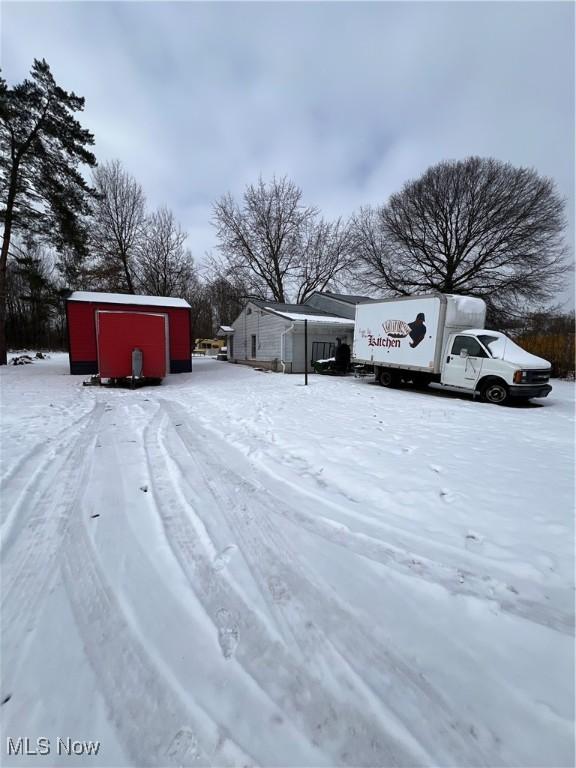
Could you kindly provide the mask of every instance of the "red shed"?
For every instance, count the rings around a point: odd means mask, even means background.
[[[191,337],[190,306],[185,300],[176,298],[89,292],[72,292],[66,302],[69,348],[70,374],[99,374],[104,378],[113,378],[131,375],[131,352],[136,347],[143,351],[143,375],[160,379],[167,373],[191,372]]]

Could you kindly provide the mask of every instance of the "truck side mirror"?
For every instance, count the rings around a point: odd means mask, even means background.
[[[469,354],[467,349],[462,349],[460,352],[460,357],[462,358],[466,358],[470,355]]]

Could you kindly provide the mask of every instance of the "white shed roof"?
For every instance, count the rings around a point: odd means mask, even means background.
[[[266,309],[293,321],[302,321],[306,320],[311,323],[316,323],[354,326],[354,320],[330,315],[312,314],[305,314],[290,312],[283,312],[279,311],[273,307],[264,307]]]
[[[150,306],[190,308],[189,303],[183,299],[168,297],[137,295],[97,292],[75,291],[68,296],[69,301],[115,304],[126,304]]]

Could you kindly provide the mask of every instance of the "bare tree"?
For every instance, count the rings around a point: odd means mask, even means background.
[[[7,267],[7,302],[6,335],[9,345],[16,348],[29,347],[51,348],[62,343],[55,329],[61,304],[58,293],[57,277],[52,256],[42,245],[39,240],[28,234],[24,239],[14,238],[11,243],[11,253]]]
[[[268,185],[260,178],[257,185],[249,185],[244,193],[241,207],[228,193],[214,204],[213,221],[216,228],[221,258],[212,260],[213,271],[224,277],[234,275],[242,281],[254,296],[270,297],[279,302],[285,302],[290,283],[298,272],[301,263],[303,230],[317,215],[317,209],[302,205],[302,192],[294,183],[285,178],[279,179],[274,178]]]
[[[509,311],[523,302],[539,303],[550,299],[560,285],[568,269],[563,238],[565,223],[563,202],[550,179],[540,177],[534,170],[514,167],[496,160],[472,157],[462,161],[443,162],[429,169],[419,180],[408,183],[381,208],[363,208],[353,220],[354,246],[365,285],[394,294],[404,294],[433,290],[448,293],[470,294],[484,298],[494,311]]]
[[[215,328],[221,325],[230,325],[237,317],[240,313],[247,293],[245,286],[237,281],[227,280],[220,277],[216,277],[207,283],[207,292],[212,310]]]
[[[96,255],[95,273],[105,287],[111,290],[126,291],[131,294],[135,293],[135,260],[146,219],[145,208],[145,197],[142,189],[135,179],[122,168],[120,161],[115,160],[98,166],[93,175],[93,182],[98,195],[98,200],[95,208],[93,234],[92,240]]]
[[[136,270],[138,275],[138,286],[145,294],[163,296],[184,296],[189,290],[194,268],[191,252],[185,248],[187,235],[175,221],[173,212],[163,207],[148,217],[145,226],[145,234],[139,245]]]
[[[192,339],[205,338],[212,338],[214,333],[214,315],[209,286],[204,282],[195,274],[190,284],[189,291],[185,297],[191,307],[191,317]]]
[[[351,236],[350,227],[340,219],[330,223],[321,218],[320,220],[308,222],[304,232],[302,251],[300,255],[298,273],[296,278],[297,286],[297,303],[304,302],[313,292],[325,290],[331,287],[335,287],[340,274],[349,268],[351,256]]]
[[[393,247],[387,232],[384,219],[384,206],[377,208],[368,206],[362,208],[351,218],[351,238],[354,257],[350,263],[350,277],[357,286],[358,290],[365,289],[372,292],[394,294],[408,293],[409,291],[399,287],[400,283],[395,276],[400,267],[392,258]]]

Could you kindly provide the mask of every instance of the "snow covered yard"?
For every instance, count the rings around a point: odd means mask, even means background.
[[[574,385],[556,381],[551,396],[527,406],[501,408],[442,393],[385,390],[365,380],[312,376],[306,389],[302,377],[265,373],[209,359],[194,359],[194,373],[168,377],[160,387],[132,391],[81,387],[82,377],[70,377],[65,354],[0,372],[2,409],[2,761],[4,765],[564,766],[574,763],[574,465]],[[50,738],[51,755],[8,757],[5,737]],[[101,742],[97,755],[70,757],[56,750],[57,738]]]

